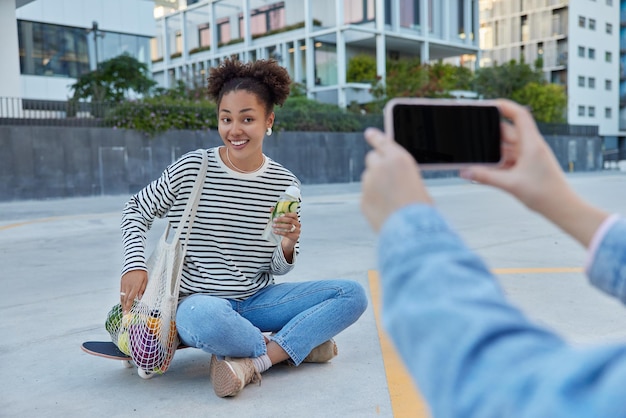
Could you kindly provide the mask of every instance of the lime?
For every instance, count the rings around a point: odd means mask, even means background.
[[[131,351],[130,348],[130,337],[128,332],[123,332],[119,334],[118,339],[117,345],[120,350],[121,351],[127,355],[130,355]]]

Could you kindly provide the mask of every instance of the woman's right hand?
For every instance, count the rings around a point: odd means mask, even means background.
[[[124,274],[121,279],[120,296],[120,300],[123,313],[129,312],[135,299],[141,299],[148,283],[148,275],[146,270],[131,270]]]
[[[588,246],[595,232],[608,216],[606,212],[592,206],[578,196],[570,186],[561,167],[549,146],[541,135],[531,114],[525,107],[508,100],[497,100],[495,103],[504,117],[511,121],[501,123],[503,164],[496,168],[474,166],[461,171],[461,177],[502,189],[510,193],[531,209],[541,214],[579,241],[584,246]]]
[[[528,207],[545,215],[545,210],[550,210],[549,206],[563,204],[559,200],[563,194],[569,194],[570,188],[562,170],[552,151],[541,135],[531,114],[526,108],[514,102],[507,100],[495,100],[495,104],[499,109],[502,116],[511,122],[501,122],[502,148],[503,164],[496,168],[492,168],[481,166],[474,166],[460,172],[462,177],[502,189],[512,194]]]

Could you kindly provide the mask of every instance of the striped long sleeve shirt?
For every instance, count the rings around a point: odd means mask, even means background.
[[[208,169],[195,220],[191,231],[182,273],[180,292],[182,298],[196,292],[231,299],[242,300],[274,282],[274,275],[286,274],[293,268],[299,248],[297,243],[292,264],[286,261],[281,246],[270,243],[261,237],[270,216],[270,210],[288,186],[299,181],[291,172],[278,163],[266,157],[264,165],[259,171],[249,174],[238,173],[228,168],[223,162],[216,147],[208,150]],[[146,234],[156,217],[167,218],[174,231],[178,226],[202,162],[201,149],[186,154],[167,168],[162,175],[132,197],[125,205],[121,224],[124,252],[124,266],[121,274],[138,269],[147,270],[145,251]]]

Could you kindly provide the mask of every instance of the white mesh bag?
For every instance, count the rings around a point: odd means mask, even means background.
[[[169,241],[170,229],[169,223],[153,252],[147,261],[148,283],[142,298],[134,302],[130,311],[122,316],[116,343],[120,350],[131,356],[133,361],[139,369],[147,374],[161,374],[167,370],[180,342],[178,336],[175,320],[182,268],[190,232],[195,218],[198,203],[204,183],[208,161],[206,150],[203,150],[203,162],[186,206],[178,228],[173,238]],[[185,239],[181,243],[181,234],[185,230]]]

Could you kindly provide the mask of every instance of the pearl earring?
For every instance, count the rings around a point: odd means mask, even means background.
[[[266,135],[269,136],[271,136],[273,131],[272,132],[272,128],[270,127],[268,127],[266,131]]]

